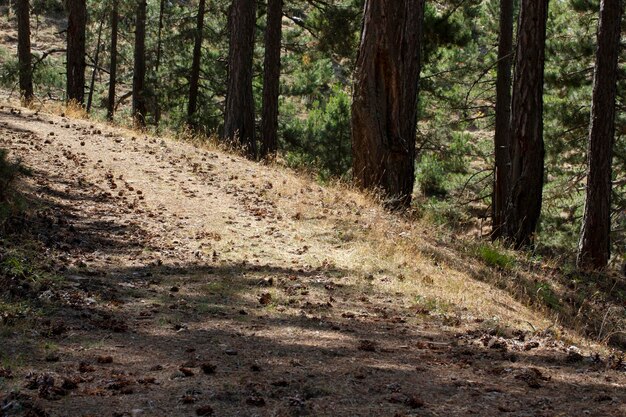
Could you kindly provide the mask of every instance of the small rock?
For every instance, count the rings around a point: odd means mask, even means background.
[[[505,341],[499,340],[495,338],[489,341],[488,346],[491,349],[495,349],[507,351],[507,345]]]
[[[246,399],[246,404],[259,407],[265,406],[266,404],[265,400],[261,397],[257,395],[252,395]]]
[[[113,358],[110,356],[100,356],[97,358],[97,362],[101,364],[108,364],[113,363]]]
[[[78,368],[79,372],[83,373],[92,372],[95,370],[94,367],[85,362],[80,362]]]
[[[196,415],[199,416],[209,416],[213,414],[213,410],[211,406],[209,405],[205,405],[196,409]]]
[[[179,370],[183,375],[187,377],[194,376],[194,371],[189,368],[184,367],[180,367]]]
[[[394,392],[387,397],[387,401],[390,403],[395,404],[399,404],[403,403],[407,400],[405,395],[402,394],[398,392]]]
[[[425,403],[424,402],[419,396],[415,395],[412,395],[408,396],[405,402],[405,404],[409,407],[414,409],[418,408],[423,407]]]
[[[360,350],[370,352],[375,352],[376,350],[376,344],[374,341],[368,340],[361,340],[359,341],[358,350]]]
[[[210,374],[214,374],[216,370],[216,365],[209,363],[203,363],[201,366],[201,371],[202,369],[203,373],[208,375]]]

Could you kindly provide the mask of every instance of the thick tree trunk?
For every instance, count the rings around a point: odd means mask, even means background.
[[[283,0],[268,0],[267,13],[267,20],[265,37],[264,76],[263,93],[262,116],[262,134],[261,157],[265,158],[269,155],[273,156],[277,153],[278,131],[278,118],[281,57],[282,15]]]
[[[496,108],[494,141],[495,159],[494,180],[492,202],[492,240],[501,237],[506,211],[506,201],[509,190],[510,158],[511,108],[511,91],[513,52],[513,19],[514,9],[513,0],[500,0],[500,26],[496,88]]]
[[[420,57],[422,25],[424,10],[424,0],[366,0],[362,35],[356,67],[352,114],[353,175],[358,186],[367,189],[379,189],[388,198],[389,207],[402,207],[410,204],[414,183],[414,168],[418,89],[421,61]]]
[[[94,56],[94,65],[91,78],[89,91],[86,110],[88,114],[90,112],[92,103],[96,77],[99,66],[99,58],[101,39],[103,24],[104,20],[101,20],[99,26],[97,40],[96,50]]]
[[[596,57],[587,161],[588,165],[585,207],[577,261],[579,267],[585,269],[599,269],[606,266],[610,257],[610,211],[611,207],[612,155],[615,127],[615,108],[616,88],[620,47],[620,28],[622,9],[621,0],[601,0],[598,34],[598,42]]]
[[[16,5],[16,10],[18,29],[18,50],[19,72],[19,82],[20,94],[25,105],[27,105],[32,101],[34,97],[32,75],[32,63],[30,37],[30,7],[29,0],[17,0]]]
[[[110,55],[110,71],[108,96],[107,111],[107,119],[112,121],[114,116],[115,108],[116,81],[117,71],[117,48],[118,26],[118,0],[112,0],[112,6],[110,19],[111,21],[111,32]]]
[[[503,229],[504,235],[518,248],[532,244],[541,211],[544,171],[543,110],[543,91],[546,25],[548,9],[548,0],[522,0],[518,26],[518,37],[512,102],[511,151],[511,177],[505,224]]]
[[[74,102],[82,105],[84,101],[85,73],[85,45],[87,12],[86,7],[86,0],[67,0],[68,17],[67,40],[67,98],[68,102]]]
[[[256,13],[256,0],[233,0],[230,11],[229,22],[230,40],[228,66],[228,79],[225,114],[224,131],[224,137],[227,141],[238,144],[250,158],[255,158],[257,153],[255,135],[254,101],[252,88],[253,56]]]
[[[132,113],[135,124],[140,127],[145,127],[146,123],[145,117],[146,113],[145,80],[146,65],[145,56],[145,36],[146,14],[147,3],[146,0],[138,0],[136,11],[136,29],[135,34],[134,57],[133,87],[132,102]]]
[[[205,10],[205,0],[200,0],[198,8],[197,22],[193,55],[193,59],[190,77],[190,85],[187,123],[189,127],[195,128],[195,124],[193,118],[197,109],[201,56],[201,52],[203,37],[204,16]]]

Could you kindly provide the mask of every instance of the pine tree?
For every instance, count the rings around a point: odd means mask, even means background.
[[[87,12],[86,7],[86,0],[67,0],[68,17],[67,40],[67,100],[82,105],[84,101],[85,73],[85,48]]]
[[[283,0],[268,0],[266,29],[265,36],[264,76],[263,91],[262,122],[261,130],[262,134],[261,157],[273,156],[277,153],[278,133],[278,119],[281,55],[282,12]]]
[[[146,14],[147,4],[146,0],[138,0],[136,8],[135,36],[134,55],[134,63],[132,100],[133,106],[132,110],[134,122],[141,127],[145,127],[146,123],[146,114],[145,79],[146,69],[145,42],[146,32]]]
[[[112,0],[112,5],[110,17],[111,25],[110,57],[109,79],[109,83],[107,107],[107,120],[113,120],[115,109],[116,81],[117,83],[117,53],[118,23],[119,17],[118,10],[119,0]]]
[[[19,72],[19,82],[20,94],[24,103],[29,104],[34,98],[32,74],[32,65],[30,35],[30,7],[29,0],[17,0],[16,5],[16,11],[18,27],[18,50]]]
[[[193,58],[190,77],[190,86],[188,103],[187,122],[188,126],[194,127],[193,118],[197,108],[200,70],[201,56],[201,52],[203,37],[204,16],[205,10],[205,0],[199,0],[197,20]]]
[[[250,158],[255,158],[257,151],[255,136],[255,127],[254,104],[252,84],[254,41],[256,17],[256,0],[232,0],[229,16],[229,29],[230,35],[228,66],[228,76],[224,128],[224,138],[229,142],[238,144]]]
[[[578,267],[586,269],[598,269],[606,266],[610,257],[612,157],[615,128],[615,104],[620,44],[620,30],[622,7],[620,0],[602,0],[600,6],[600,17],[597,37],[598,41],[594,77],[591,116],[587,157],[587,177],[586,200],[577,261]]]
[[[498,50],[498,58],[496,88],[496,109],[494,142],[495,158],[494,183],[492,201],[492,239],[498,239],[501,234],[506,212],[506,201],[509,189],[510,161],[511,106],[511,86],[513,54],[513,0],[500,0],[500,20]]]
[[[409,206],[415,179],[414,170],[418,88],[421,63],[420,57],[422,25],[424,10],[424,0],[366,0],[360,46],[356,66],[351,125],[352,129],[353,173],[356,184],[364,189],[380,189],[386,196],[391,207]]]
[[[518,28],[516,62],[513,86],[511,140],[511,167],[510,188],[507,204],[507,211],[503,234],[518,248],[532,244],[541,211],[544,174],[543,110],[543,84],[544,74],[546,25],[548,10],[548,0],[521,0]]]

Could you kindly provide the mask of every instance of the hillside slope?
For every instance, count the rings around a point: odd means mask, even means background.
[[[619,359],[596,354],[593,343],[580,350],[556,336],[549,320],[514,300],[510,295],[477,279],[484,267],[472,261],[452,262],[459,255],[444,247],[423,225],[386,213],[361,194],[342,187],[324,188],[280,168],[260,165],[216,149],[128,132],[86,121],[4,106],[0,110],[0,143],[34,172],[23,186],[34,213],[25,220],[27,232],[18,245],[2,248],[0,255],[17,261],[39,260],[46,284],[16,290],[14,307],[6,307],[0,338],[0,401],[3,415],[33,415],[74,416],[103,415],[182,416],[213,412],[214,416],[289,415],[342,416],[403,415],[592,415],[617,416],[626,414],[626,375]],[[26,274],[15,274],[7,286]]]

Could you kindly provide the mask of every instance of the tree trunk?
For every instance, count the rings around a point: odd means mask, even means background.
[[[160,75],[159,73],[162,54],[162,33],[164,25],[163,23],[165,8],[165,0],[160,0],[159,16],[159,20],[157,38],[157,50],[155,66],[155,77],[158,83],[160,79]],[[160,104],[161,89],[157,88],[154,99],[154,122],[157,128],[160,122],[161,114]]]
[[[190,86],[187,123],[189,127],[196,128],[193,117],[196,111],[197,107],[201,58],[201,52],[203,37],[203,31],[205,7],[205,0],[200,0],[198,8],[197,23],[195,38],[195,42],[193,54],[193,59],[190,77]]]
[[[494,141],[495,159],[494,180],[492,202],[492,240],[501,237],[506,211],[506,201],[509,190],[510,158],[511,106],[511,91],[513,52],[513,19],[514,9],[513,0],[500,0],[500,31],[498,49],[498,61],[496,87],[496,108]]]
[[[233,0],[230,10],[229,21],[230,40],[228,64],[228,79],[225,114],[224,131],[224,137],[227,141],[238,144],[250,158],[255,158],[257,153],[255,135],[254,101],[252,87],[253,57],[256,14],[256,0]]]
[[[534,235],[541,211],[544,169],[543,114],[543,87],[546,27],[548,8],[548,0],[522,0],[518,26],[518,38],[512,102],[511,151],[511,164],[510,191],[507,202],[507,211],[504,228],[504,236],[518,248],[532,244],[534,240]]]
[[[356,66],[351,125],[352,129],[353,173],[356,184],[364,189],[378,189],[384,193],[390,207],[399,208],[410,204],[415,179],[414,170],[418,91],[421,61],[420,57],[422,25],[424,10],[424,0],[366,0],[362,35]]]
[[[85,48],[86,26],[87,15],[86,4],[86,0],[67,0],[68,16],[67,41],[67,98],[68,102],[74,102],[83,106],[84,100],[85,72]]]
[[[117,48],[118,26],[118,0],[112,0],[112,7],[110,19],[111,21],[111,32],[110,55],[110,71],[108,96],[107,111],[107,119],[112,121],[114,116],[115,108],[116,79],[117,69]]]
[[[145,82],[146,63],[145,60],[145,36],[146,14],[147,3],[146,0],[138,0],[136,11],[136,29],[135,34],[134,57],[133,87],[132,108],[133,120],[138,127],[145,127],[146,123],[145,119],[146,113]]]
[[[101,38],[104,19],[100,20],[98,32],[96,50],[94,56],[94,65],[91,78],[86,110],[88,114],[90,112],[93,98],[93,92],[95,85],[95,81],[99,64],[99,58]]]
[[[30,104],[34,97],[32,75],[32,64],[30,38],[30,9],[29,0],[17,0],[16,5],[16,10],[18,29],[18,50],[19,72],[19,82],[20,94],[25,105]]]
[[[600,6],[600,17],[597,37],[598,41],[595,66],[591,115],[587,161],[588,165],[585,207],[577,261],[579,267],[585,269],[599,269],[607,266],[610,256],[610,232],[611,224],[610,217],[611,205],[612,155],[615,127],[615,110],[616,88],[620,47],[620,28],[622,9],[621,0],[602,0]]]
[[[278,117],[281,56],[282,12],[283,0],[268,0],[267,13],[267,20],[265,36],[264,75],[263,90],[262,119],[262,133],[261,156],[263,159],[269,155],[275,156],[277,151],[278,132]]]

